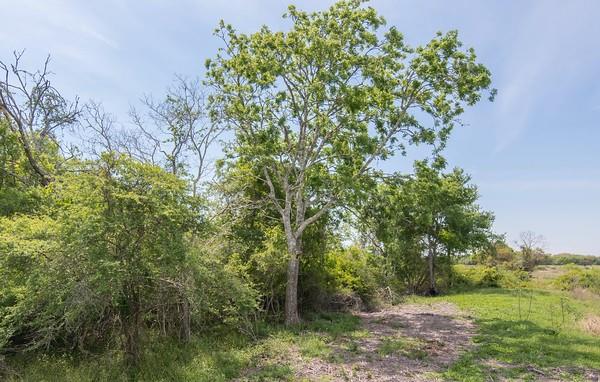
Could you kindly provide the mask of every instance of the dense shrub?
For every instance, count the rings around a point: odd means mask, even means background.
[[[567,273],[556,278],[555,284],[559,289],[571,291],[580,288],[589,290],[594,293],[600,294],[600,269],[575,267],[573,266],[568,268]]]
[[[584,266],[596,265],[600,265],[600,256],[583,255],[569,254],[558,254],[554,255],[547,256],[542,264],[545,265],[563,265],[572,264]]]
[[[456,265],[452,267],[453,273],[452,281],[450,288],[458,290],[481,287],[494,287],[515,288],[520,287],[530,278],[527,272],[519,270],[513,270],[505,267],[495,266],[469,265]]]
[[[287,252],[284,235],[282,231],[279,227],[265,227],[263,233],[264,239],[259,247],[251,251],[245,262],[249,274],[250,274],[254,284],[260,294],[262,302],[262,308],[267,315],[278,317],[282,311],[284,303],[285,293],[286,271],[288,256],[281,256]]]
[[[346,296],[348,301],[353,301],[350,297],[355,296],[359,298],[360,305],[368,309],[373,308],[376,304],[376,294],[379,284],[378,284],[380,269],[376,258],[372,253],[354,246],[346,248],[341,248],[328,252],[325,256],[325,268],[328,275],[325,286],[330,290],[334,297],[341,297],[341,301],[344,301],[343,297]]]
[[[71,286],[67,277],[60,281],[56,276],[62,273],[56,260],[60,253],[61,246],[57,238],[60,227],[58,223],[50,217],[18,216],[12,219],[6,218],[0,219],[0,290],[0,350],[8,348],[14,350],[23,345],[36,346],[48,345],[57,335],[56,331],[68,329],[76,321],[69,318],[57,322],[56,317],[60,315],[65,305],[71,305],[66,290]],[[70,270],[65,270],[65,277]]]
[[[226,260],[198,248],[192,248],[189,257],[189,266],[193,275],[193,285],[187,292],[191,302],[192,314],[192,324],[199,330],[204,331],[213,327],[225,325],[231,328],[242,330],[247,330],[253,319],[258,309],[259,293],[250,279],[247,267],[243,265],[239,259],[234,256]]]
[[[161,333],[185,340],[190,338],[192,326],[201,327],[210,323],[241,325],[241,320],[256,309],[256,295],[238,263],[211,257],[211,253],[199,250],[204,227],[198,208],[198,200],[189,196],[186,183],[157,167],[120,156],[107,155],[100,161],[87,164],[86,172],[57,178],[50,187],[43,214],[27,216],[19,215],[0,220],[0,320],[0,349],[30,349],[53,346],[91,351],[101,347],[120,347],[131,362],[136,363],[140,355],[144,329],[157,328]]]

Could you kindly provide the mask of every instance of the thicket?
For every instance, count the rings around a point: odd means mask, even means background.
[[[600,265],[600,257],[598,256],[585,255],[569,254],[557,254],[553,255],[547,255],[542,258],[539,265],[566,265],[571,264],[585,266]]]
[[[460,262],[473,265],[475,264],[491,266],[500,266],[511,269],[519,269],[527,271],[532,271],[536,266],[549,265],[574,265],[587,266],[600,265],[600,257],[572,254],[550,254],[546,253],[540,248],[530,247],[519,244],[519,248],[515,249],[505,243],[502,238],[497,238],[490,241],[488,245],[468,256],[462,258]]]

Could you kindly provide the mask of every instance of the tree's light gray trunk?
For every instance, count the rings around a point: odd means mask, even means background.
[[[299,265],[299,254],[292,252],[288,263],[285,308],[285,325],[291,325],[298,324],[300,321],[298,311],[298,287]]]

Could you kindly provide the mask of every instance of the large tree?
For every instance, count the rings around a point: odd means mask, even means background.
[[[225,45],[207,65],[207,83],[214,90],[211,98],[212,116],[234,130],[235,137],[228,149],[229,159],[241,166],[250,166],[268,188],[268,200],[278,212],[286,237],[289,259],[288,263],[285,316],[287,324],[298,323],[297,290],[300,258],[303,252],[302,239],[307,227],[337,206],[370,174],[374,163],[404,149],[405,145],[426,142],[442,147],[464,106],[475,104],[491,83],[489,70],[477,62],[473,49],[463,50],[456,31],[439,33],[426,45],[412,48],[405,44],[402,34],[394,27],[382,30],[386,22],[372,7],[364,7],[361,0],[350,0],[336,3],[326,11],[307,13],[290,6],[285,18],[291,21],[291,28],[285,32],[273,31],[265,26],[253,34],[238,33],[233,27],[222,22],[216,32]]]

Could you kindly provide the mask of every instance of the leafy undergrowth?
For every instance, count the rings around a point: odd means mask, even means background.
[[[474,339],[477,345],[475,349],[465,354],[442,375],[447,379],[461,381],[474,381],[503,379],[540,380],[551,378],[562,380],[588,380],[590,376],[600,374],[600,337],[583,332],[580,328],[579,322],[585,315],[597,312],[600,307],[594,305],[589,302],[576,300],[563,293],[553,291],[531,290],[512,290],[491,288],[426,299],[418,298],[417,301],[446,301],[454,303],[474,316],[479,327],[478,334]]]
[[[358,318],[349,314],[321,314],[292,329],[287,329],[279,325],[263,325],[258,328],[258,340],[252,340],[244,336],[228,332],[220,332],[193,338],[188,344],[156,338],[150,342],[137,371],[127,370],[123,365],[122,356],[117,353],[106,353],[84,357],[75,357],[67,354],[50,356],[33,353],[8,359],[9,381],[61,381],[69,382],[98,381],[178,381],[211,382],[228,381],[240,376],[246,370],[255,370],[243,380],[254,381],[269,381],[292,380],[293,370],[286,362],[292,345],[297,346],[306,356],[325,357],[332,352],[326,344],[340,336],[351,336],[355,331],[360,335]]]

